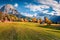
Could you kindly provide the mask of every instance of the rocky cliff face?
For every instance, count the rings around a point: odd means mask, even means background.
[[[9,4],[6,5],[2,6],[4,7],[1,7],[0,11],[7,14],[7,13],[12,14],[10,13],[14,14],[18,14],[18,12],[13,5]]]

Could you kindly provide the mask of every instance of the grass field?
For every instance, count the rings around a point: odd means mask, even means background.
[[[32,23],[24,22],[11,22],[13,23],[9,22],[11,23],[0,23],[0,40],[60,40],[60,30],[53,29],[49,28],[40,27],[40,24],[36,23]]]

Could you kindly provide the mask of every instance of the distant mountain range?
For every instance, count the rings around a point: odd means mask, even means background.
[[[21,14],[17,11],[13,5],[9,4],[2,6],[0,9],[1,12],[8,14],[13,14],[17,16],[19,18],[27,18],[25,17],[30,18],[30,17],[25,16]],[[51,20],[55,22],[60,22],[60,16],[52,15],[40,13],[35,17],[38,18],[43,18],[40,16],[46,16]]]
[[[60,24],[60,16],[51,16],[50,19],[51,20],[54,22],[59,22]]]

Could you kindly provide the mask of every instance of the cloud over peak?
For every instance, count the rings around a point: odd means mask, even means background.
[[[18,4],[16,3],[13,5],[16,7],[18,7]]]

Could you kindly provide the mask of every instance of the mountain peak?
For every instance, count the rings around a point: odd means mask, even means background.
[[[1,7],[0,11],[4,13],[7,13],[18,14],[18,12],[13,5],[9,4],[4,5],[3,7]]]
[[[7,9],[8,8],[15,9],[13,6],[13,5],[10,4],[6,4]]]

